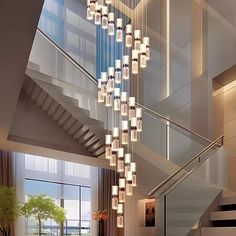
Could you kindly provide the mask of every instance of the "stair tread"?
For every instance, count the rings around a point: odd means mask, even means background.
[[[201,230],[201,235],[204,236],[221,236],[225,235],[230,236],[235,236],[236,234],[236,227],[203,227]]]
[[[230,196],[226,196],[222,197],[221,201],[220,199],[220,204],[221,206],[226,205],[232,205],[236,204],[236,196],[232,196],[234,195]]]
[[[231,210],[233,211],[225,211],[211,212],[210,217],[210,218],[212,221],[227,220],[236,220],[236,210]]]

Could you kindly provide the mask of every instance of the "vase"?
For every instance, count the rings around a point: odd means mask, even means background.
[[[105,236],[104,231],[104,220],[100,220],[98,223],[98,236]]]

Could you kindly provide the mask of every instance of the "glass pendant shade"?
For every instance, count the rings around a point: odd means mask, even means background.
[[[117,42],[122,42],[123,38],[123,30],[122,32],[123,23],[122,18],[117,18],[117,24],[116,39]]]
[[[137,163],[133,162],[131,164],[132,180],[132,186],[135,187],[137,186],[136,169],[136,164]]]
[[[119,136],[119,129],[118,127],[114,127],[113,130],[113,136],[112,147],[112,151],[118,151],[120,145]]]
[[[104,101],[104,97],[101,92],[101,87],[102,87],[101,83],[101,79],[98,79],[98,103],[103,103]]]
[[[111,91],[107,92],[107,93],[105,97],[105,107],[112,107],[112,92]]]
[[[113,92],[115,87],[115,82],[114,78],[115,72],[113,71],[115,71],[114,67],[109,67],[108,70],[108,76],[107,87],[107,91],[109,91]]]
[[[125,154],[125,176],[127,179],[128,172],[131,171],[131,154]]]
[[[124,226],[124,205],[122,204],[118,204],[117,215],[117,227],[119,228],[123,228]]]
[[[132,173],[130,170],[127,175],[126,190],[126,195],[128,196],[132,196],[133,193],[132,188]]]
[[[114,22],[115,24],[114,17],[114,13],[112,12],[111,11],[108,15],[108,33],[110,36],[114,36],[115,32],[115,27]]]
[[[118,186],[112,186],[112,208],[113,210],[117,210],[118,208]]]
[[[135,30],[134,33],[134,49],[140,51],[141,39],[141,31],[139,30]]]
[[[119,181],[119,203],[124,203],[125,201],[125,184],[126,186],[125,182],[125,178],[120,178]]]
[[[96,8],[95,0],[90,0],[90,5],[89,3],[90,9],[90,14],[93,15],[95,14],[95,9],[96,11],[95,7]]]
[[[140,47],[140,67],[142,68],[146,68],[147,64],[146,51],[146,45],[145,44],[141,44]]]
[[[117,152],[116,151],[112,151],[112,154],[110,160],[110,166],[115,167],[116,166],[117,156]]]
[[[111,0],[106,0],[106,4],[111,4]]]
[[[125,38],[126,47],[128,48],[132,47],[132,26],[133,25],[129,24],[127,25],[126,26],[126,40]]]
[[[131,118],[131,132],[130,130],[131,138],[131,142],[135,142],[139,141],[136,139],[138,139],[137,130],[137,121],[136,117],[132,117],[134,118]]]
[[[123,78],[124,80],[128,80],[129,78],[129,57],[130,56],[127,55],[123,56]]]
[[[127,96],[127,92],[121,92],[121,116],[127,116],[128,114],[128,107]]]
[[[128,130],[128,121],[124,120],[122,122],[122,130],[121,139],[122,145],[127,145],[129,141]]]
[[[142,122],[143,124],[142,119],[142,108],[136,108],[136,112],[137,124],[137,132],[142,132]]]
[[[90,7],[90,0],[87,0],[87,20],[92,20],[93,19],[93,15],[91,14]]]
[[[112,136],[110,135],[106,135],[105,138],[105,158],[107,159],[111,159],[112,153]]]
[[[95,13],[94,20],[96,25],[100,25],[101,23],[101,9],[97,2],[96,1]]]
[[[104,0],[97,0],[98,5],[100,8],[101,11],[103,4],[104,6]]]
[[[117,163],[117,172],[121,173],[124,172],[124,148],[119,148],[118,152]]]
[[[139,59],[139,54],[138,50],[132,50],[132,74],[138,74],[139,64],[138,57]]]
[[[107,6],[103,6],[102,9],[102,27],[103,29],[107,29],[108,27],[108,7]]]
[[[106,72],[102,72],[101,75],[101,92],[102,96],[106,96],[107,92],[107,73]]]
[[[150,60],[150,38],[148,37],[144,37],[143,40],[143,42],[146,46],[146,60]]]
[[[135,101],[135,97],[129,97],[129,120],[131,120],[131,118],[135,118],[136,116],[136,110]]]
[[[115,63],[115,82],[116,84],[120,84],[121,82],[121,60],[116,60]]]
[[[115,88],[114,95],[114,111],[120,111],[121,102],[120,99],[120,88]]]

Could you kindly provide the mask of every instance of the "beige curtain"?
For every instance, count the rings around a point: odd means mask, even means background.
[[[112,187],[115,183],[115,171],[111,170],[104,169],[100,169],[99,171],[99,175],[98,188],[99,191],[98,198],[99,196],[98,203],[99,210],[107,210],[109,216],[108,220],[104,223],[104,228],[102,231],[104,232],[104,236],[116,236],[117,234],[116,220],[116,216],[115,211],[112,210],[111,205]]]

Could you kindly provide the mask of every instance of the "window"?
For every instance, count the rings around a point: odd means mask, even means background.
[[[56,204],[60,206],[65,208],[67,215],[66,214],[67,219],[64,225],[64,235],[72,235],[76,236],[85,235],[90,233],[91,223],[91,188],[89,187],[79,186],[67,184],[51,182],[35,180],[33,179],[25,179],[25,194],[26,200],[28,195],[32,195],[45,194],[51,197],[55,200]],[[49,220],[44,222],[43,233],[45,235],[51,235],[60,236],[62,228],[53,222],[53,221]],[[37,222],[34,218],[29,218],[26,224],[26,231],[28,236],[32,236],[36,234],[38,229]]]

